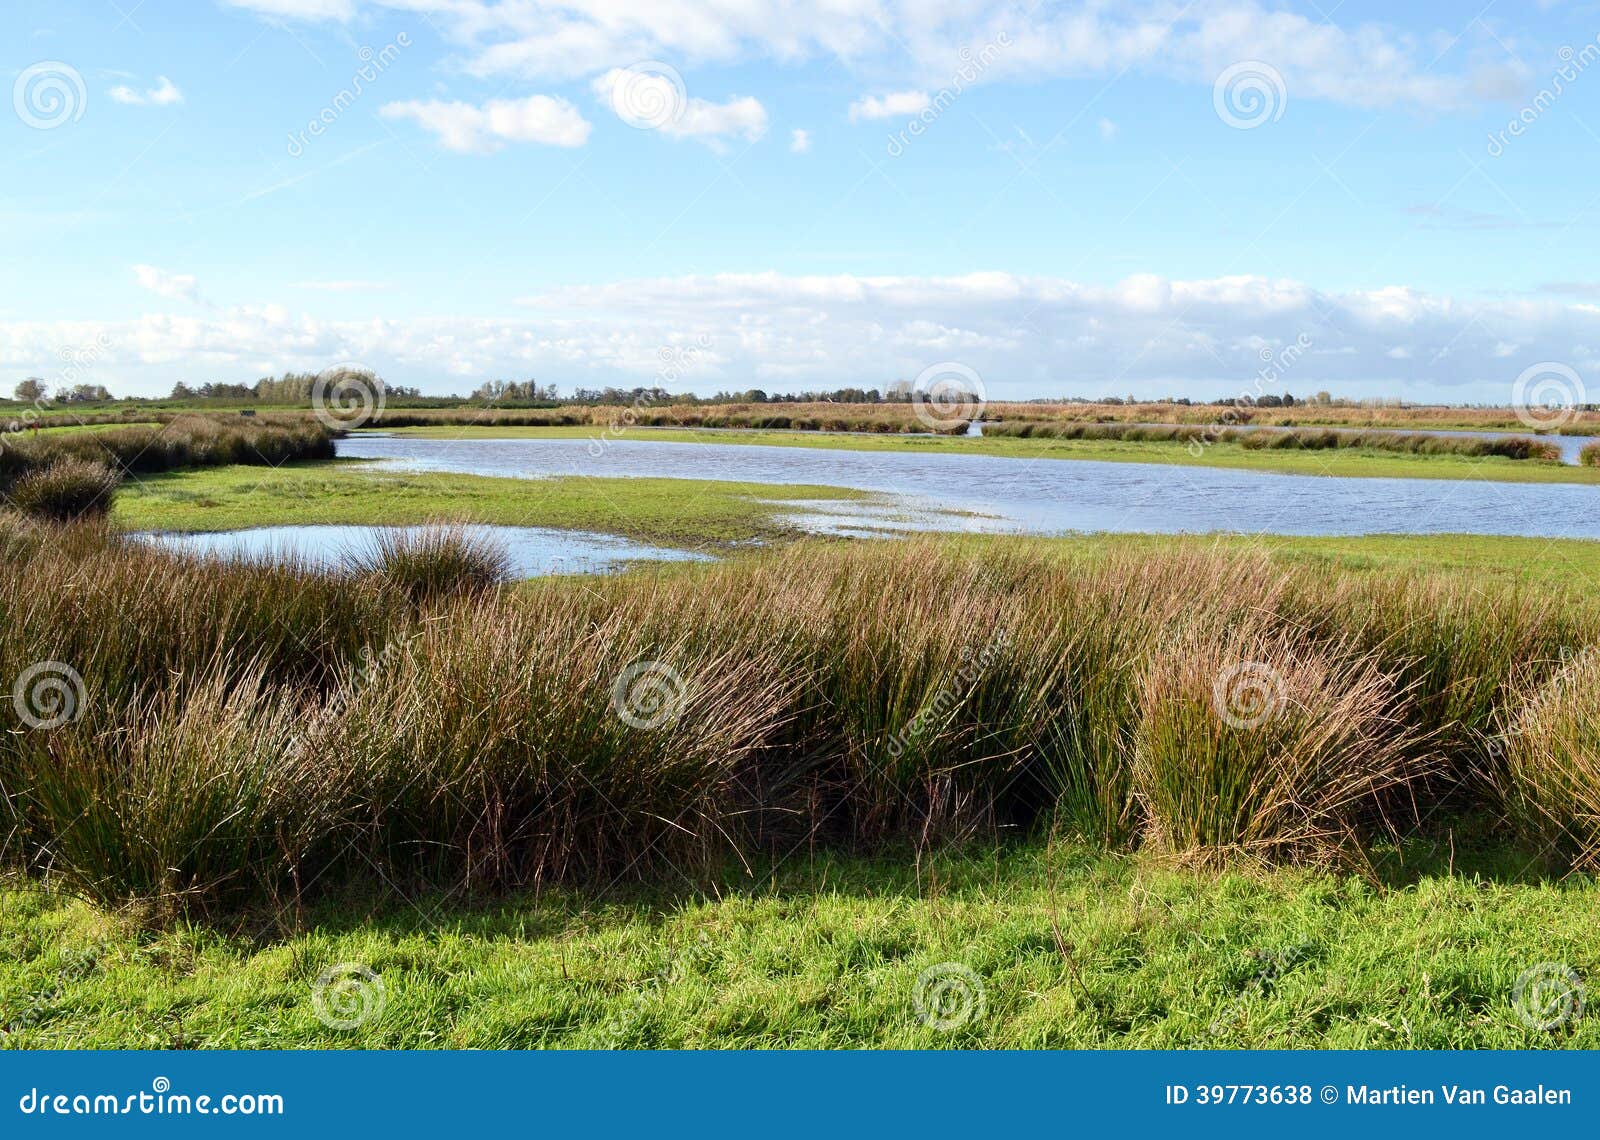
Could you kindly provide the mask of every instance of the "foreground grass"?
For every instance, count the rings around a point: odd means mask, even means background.
[[[550,893],[469,908],[428,893],[376,912],[339,900],[299,916],[299,934],[185,927],[153,934],[86,904],[32,889],[0,892],[0,1042],[23,1047],[633,1048],[638,1047],[1186,1047],[1483,1048],[1600,1047],[1600,1019],[1588,1015],[1553,1033],[1526,1028],[1510,1003],[1517,975],[1537,963],[1560,962],[1586,975],[1600,963],[1600,893],[1590,881],[1540,882],[1519,877],[1520,859],[1490,856],[1475,873],[1448,873],[1441,854],[1400,886],[1296,871],[1237,871],[1213,876],[1075,847],[1034,845],[1000,853],[788,862],[774,871],[682,894]],[[382,976],[384,1011],[355,1030],[327,1028],[310,1000],[317,977],[335,964],[362,964]],[[963,965],[982,981],[984,1012],[945,1032],[919,1021],[914,1000],[920,973],[945,962]]]
[[[436,473],[401,473],[380,470],[353,460],[288,465],[264,474],[259,468],[218,468],[172,473],[128,483],[119,493],[112,514],[113,524],[124,530],[211,531],[298,524],[405,525],[445,517],[480,523],[597,531],[670,545],[723,545],[792,536],[797,532],[777,520],[789,500],[858,500],[870,495],[846,488],[641,478],[559,477],[533,480]]]
[[[744,444],[881,452],[980,454],[1023,459],[1085,460],[1220,468],[1305,475],[1383,478],[1410,478],[1540,483],[1600,484],[1600,468],[1494,457],[1477,458],[1449,455],[1414,455],[1363,449],[1316,451],[1249,450],[1236,443],[1214,443],[1193,453],[1184,443],[1168,442],[997,437],[959,437],[807,431],[630,427],[612,438],[658,442]],[[506,438],[591,439],[606,434],[602,427],[439,426],[388,429],[389,434],[425,438],[473,439]]]

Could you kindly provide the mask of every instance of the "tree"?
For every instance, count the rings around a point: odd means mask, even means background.
[[[42,379],[35,377],[29,377],[17,384],[15,390],[16,399],[27,402],[38,402],[45,398],[47,389]]]

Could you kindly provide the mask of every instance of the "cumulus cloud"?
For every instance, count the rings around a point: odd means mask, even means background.
[[[851,121],[872,120],[913,116],[919,114],[930,106],[930,98],[926,91],[910,90],[878,96],[868,96],[851,103],[848,114]]]
[[[411,119],[436,136],[444,148],[463,153],[493,153],[509,142],[530,142],[570,148],[586,144],[592,125],[565,99],[544,95],[534,95],[519,99],[493,99],[480,106],[464,102],[406,101],[384,105],[379,114],[392,119]]]
[[[1298,281],[1249,276],[1188,280],[1139,275],[1109,284],[991,272],[945,277],[736,274],[634,280],[550,290],[523,300],[523,318],[453,317],[327,321],[274,305],[191,315],[156,314],[121,322],[0,322],[0,366],[20,374],[52,375],[64,348],[106,340],[96,378],[118,391],[163,392],[176,380],[247,379],[287,369],[312,371],[349,358],[374,363],[391,379],[440,393],[461,386],[452,379],[535,375],[565,387],[652,383],[665,346],[706,343],[681,390],[704,392],[756,383],[769,388],[881,386],[942,361],[959,361],[983,375],[992,399],[1115,394],[1216,398],[1254,389],[1269,361],[1291,344],[1305,346],[1269,391],[1505,402],[1520,371],[1538,361],[1564,361],[1600,392],[1600,307],[1541,298],[1466,300],[1399,287],[1328,293]],[[148,286],[167,296],[193,297],[194,279],[152,270]]]
[[[595,95],[620,118],[634,126],[656,129],[671,137],[696,139],[719,151],[728,138],[741,137],[753,143],[765,134],[768,124],[768,112],[755,97],[734,97],[720,104],[686,94],[680,77],[669,68],[659,73],[646,64],[627,69],[611,68],[591,80],[590,86]]]
[[[201,303],[197,278],[192,275],[171,273],[147,264],[133,265],[136,281],[141,287],[166,298]]]
[[[181,91],[165,76],[158,76],[156,87],[141,91],[126,85],[120,85],[109,90],[107,95],[115,102],[130,105],[168,106],[183,102],[184,97]]]
[[[795,129],[791,131],[790,151],[797,154],[807,153],[811,148],[811,139],[810,132],[804,129]]]

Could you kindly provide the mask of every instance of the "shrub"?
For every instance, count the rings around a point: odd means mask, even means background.
[[[1590,467],[1600,467],[1600,442],[1593,442],[1583,446],[1579,454],[1579,465]]]

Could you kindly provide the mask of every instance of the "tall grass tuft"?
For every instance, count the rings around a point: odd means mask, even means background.
[[[1174,852],[1209,858],[1239,852],[1267,859],[1316,858],[1356,850],[1359,829],[1380,819],[1385,796],[1419,774],[1407,748],[1395,738],[1405,731],[1397,717],[1394,684],[1369,661],[1305,652],[1280,636],[1240,633],[1221,639],[1194,639],[1174,645],[1155,656],[1140,689],[1141,715],[1134,745],[1134,783],[1153,844]]]
[[[1576,657],[1554,676],[1527,691],[1519,705],[1508,713],[1502,760],[1495,775],[1507,814],[1523,834],[1538,839],[1546,849],[1560,853],[1576,867],[1590,872],[1600,869],[1600,656],[1592,650]]]
[[[5,492],[5,498],[11,507],[27,515],[62,522],[69,522],[106,513],[121,478],[113,469],[100,462],[68,456],[56,459],[48,465],[29,470],[14,481]]]
[[[367,547],[350,551],[345,561],[353,574],[374,578],[406,594],[415,602],[426,603],[457,595],[478,595],[510,579],[512,564],[508,549],[487,531],[462,524],[436,523],[418,527],[378,528]]]
[[[1583,446],[1579,453],[1579,465],[1589,467],[1600,467],[1600,442],[1593,442]]]

